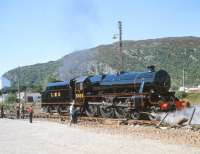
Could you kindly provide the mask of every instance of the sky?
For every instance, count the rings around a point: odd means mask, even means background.
[[[123,39],[128,40],[137,40],[163,37],[186,36],[200,36],[200,10],[199,8],[200,4],[199,0],[122,0],[0,0],[0,76],[9,70],[17,67],[56,60],[63,57],[67,54],[78,50],[90,48],[103,44],[108,44],[114,42],[112,35],[118,33],[117,21],[122,21],[123,27]]]

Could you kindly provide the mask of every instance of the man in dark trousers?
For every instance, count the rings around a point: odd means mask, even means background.
[[[29,122],[32,123],[33,114],[33,110],[32,105],[28,108],[29,116]]]
[[[20,108],[19,103],[17,103],[16,110],[17,113],[16,114],[18,120],[20,117]]]
[[[1,118],[4,118],[4,112],[3,103],[1,106]]]
[[[21,110],[21,115],[22,113],[21,118],[24,119],[25,110],[24,109],[24,105],[22,105]]]

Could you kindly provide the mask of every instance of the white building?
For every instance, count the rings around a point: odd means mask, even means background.
[[[0,90],[4,89],[2,88],[7,88],[11,86],[11,84],[9,80],[3,77],[0,77]],[[0,103],[4,101],[6,96],[8,95],[6,94],[2,94],[4,95],[0,96]]]
[[[188,88],[186,87],[181,87],[180,86],[179,91],[183,92],[188,90]]]
[[[20,92],[20,99],[22,102],[29,103],[41,103],[41,94],[40,93],[28,92],[24,93],[26,92]],[[19,98],[19,96],[17,93],[17,98]]]
[[[191,88],[184,87],[180,87],[179,90],[180,91],[184,92],[182,91],[189,92],[200,93],[200,85],[196,86],[198,87],[189,87]]]
[[[5,97],[6,98],[8,94],[2,94],[0,97],[0,103],[3,103],[5,101]]]

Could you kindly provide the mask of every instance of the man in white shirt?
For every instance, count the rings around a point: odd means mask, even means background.
[[[73,101],[70,107],[70,127],[72,123],[77,123],[77,112],[75,106],[75,102]]]

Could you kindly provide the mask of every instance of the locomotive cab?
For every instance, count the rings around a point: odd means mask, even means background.
[[[75,81],[75,105],[79,106],[83,106],[85,101],[85,90],[84,92],[85,87],[84,83],[88,77],[87,76],[83,76],[83,77],[76,78]]]

